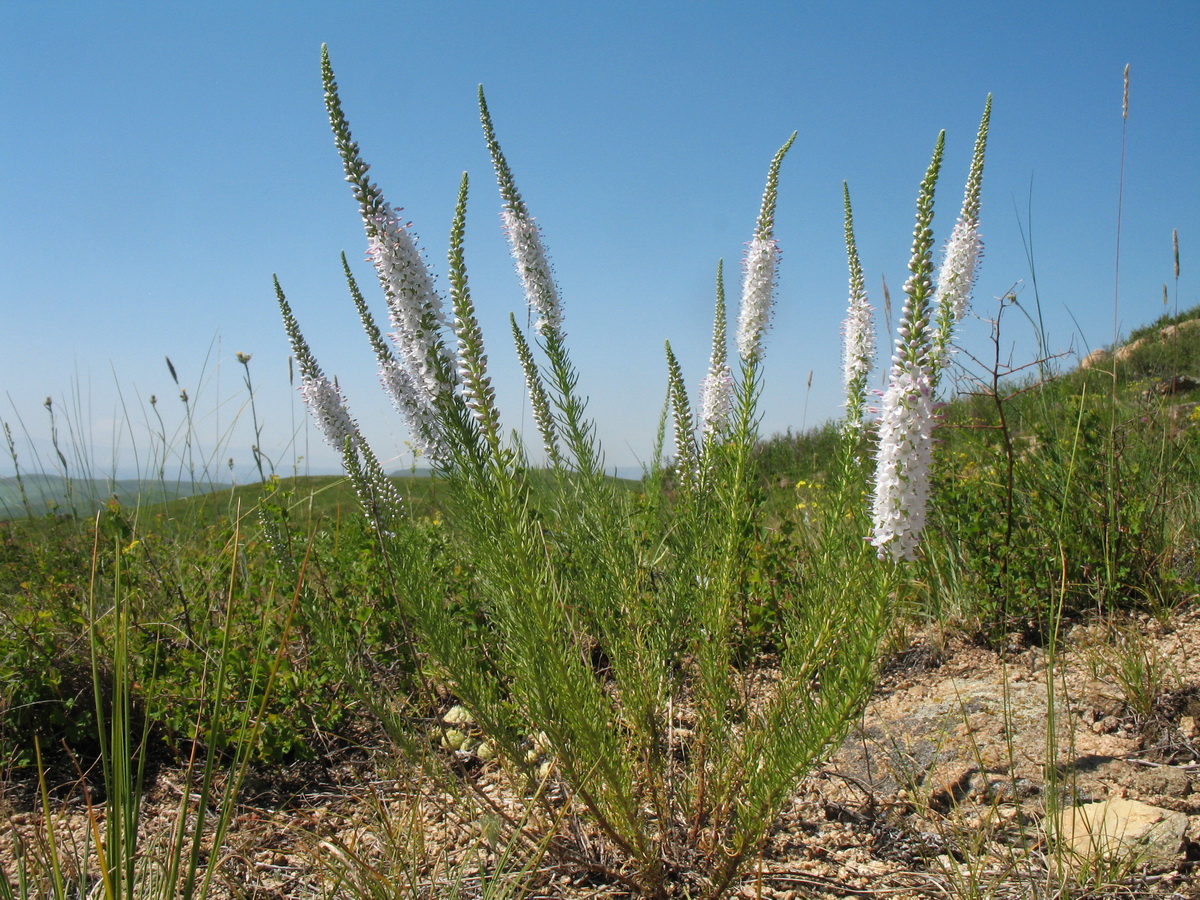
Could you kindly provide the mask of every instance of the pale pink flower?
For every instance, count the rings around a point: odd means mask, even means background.
[[[968,309],[977,274],[977,266],[982,253],[982,241],[978,232],[978,219],[960,217],[945,248],[943,260],[936,279],[935,304],[938,311],[938,320],[932,343],[933,361],[936,370],[945,366],[950,351],[950,336],[953,326],[963,319]]]
[[[861,427],[867,378],[874,364],[876,352],[876,340],[873,310],[861,285],[852,278],[851,285],[851,294],[846,318],[843,323],[843,372],[848,412],[848,425],[853,428]]]
[[[380,380],[394,407],[408,426],[412,445],[422,456],[436,462],[444,461],[448,455],[438,438],[439,428],[434,407],[429,403],[425,394],[402,363],[392,357],[384,364],[379,373]]]

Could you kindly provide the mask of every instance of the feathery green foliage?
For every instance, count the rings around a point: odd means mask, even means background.
[[[678,882],[713,898],[725,892],[754,853],[794,783],[839,739],[872,683],[875,647],[886,620],[888,585],[839,565],[814,579],[821,591],[793,594],[779,612],[780,679],[767,691],[751,673],[765,665],[763,634],[750,628],[755,615],[749,550],[759,529],[761,502],[751,463],[758,417],[759,361],[774,277],[774,217],[780,165],[795,135],[773,156],[754,234],[768,255],[756,281],[755,351],[743,363],[729,428],[707,435],[701,453],[681,369],[667,346],[677,446],[672,497],[619,492],[601,470],[603,457],[561,329],[561,305],[541,240],[504,155],[481,87],[480,114],[519,275],[537,319],[536,342],[543,364],[512,318],[514,337],[552,477],[537,491],[522,445],[504,443],[486,367],[484,341],[469,294],[463,249],[466,203],[464,176],[450,240],[450,298],[453,304],[458,379],[436,402],[445,519],[437,543],[414,521],[367,506],[415,656],[427,660],[425,688],[380,705],[402,745],[416,748],[435,697],[447,690],[464,707],[512,772],[554,779],[605,836],[620,864],[553,840],[548,848],[653,897],[666,897]],[[364,216],[387,214],[382,196],[366,179],[325,54],[322,59],[327,104],[339,154]],[[340,399],[322,401],[321,417],[341,424],[351,479],[369,488],[379,477]],[[724,303],[719,283],[712,358],[724,368]],[[359,295],[351,290],[377,357],[387,358]],[[287,313],[284,319],[298,359],[307,359],[307,344]],[[442,561],[450,553],[467,579],[460,585],[445,581]],[[379,695],[367,682],[363,696]],[[550,759],[549,775],[536,772]]]

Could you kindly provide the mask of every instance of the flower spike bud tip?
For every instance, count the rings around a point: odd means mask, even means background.
[[[669,395],[673,412],[674,434],[676,449],[676,468],[681,477],[694,478],[698,474],[697,465],[697,456],[693,431],[694,422],[681,369],[668,340],[665,345],[668,368]]]
[[[468,174],[463,172],[451,233],[449,253],[450,286],[454,315],[454,329],[457,340],[458,379],[462,387],[462,399],[495,453],[500,447],[499,425],[491,380],[487,373],[487,363],[482,332],[478,324],[469,290],[463,245],[469,181]]]
[[[528,343],[517,322],[515,315],[510,313],[510,324],[519,360],[521,364],[536,424],[542,437],[548,460],[556,468],[562,467],[563,460],[558,441],[557,430],[551,408],[550,400],[544,386],[531,350]]]
[[[903,286],[907,297],[901,320],[903,340],[897,343],[901,354],[911,366],[928,363],[930,336],[929,307],[932,296],[932,261],[934,198],[944,147],[945,131],[939,134],[932,160],[920,187],[917,208],[917,217],[909,269],[910,275]]]
[[[741,360],[747,365],[759,361],[763,354],[762,340],[768,327],[775,288],[775,278],[780,252],[774,237],[774,218],[778,187],[779,168],[783,159],[797,136],[794,132],[776,154],[771,163],[754,235],[748,244],[743,259],[743,291],[738,323],[737,344]]]

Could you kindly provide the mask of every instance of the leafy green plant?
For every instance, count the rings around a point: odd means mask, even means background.
[[[468,184],[464,174],[450,238],[448,298],[438,295],[415,241],[374,184],[351,136],[327,54],[322,58],[326,103],[338,150],[364,222],[369,250],[388,304],[393,341],[386,341],[342,257],[350,292],[390,396],[441,481],[443,524],[434,532],[410,515],[353,421],[339,387],[321,370],[277,281],[277,297],[301,376],[301,391],[329,444],[339,451],[379,541],[379,552],[410,643],[411,693],[379,695],[375,654],[327,632],[398,741],[421,759],[429,742],[455,747],[436,713],[453,701],[516,777],[553,781],[572,808],[582,809],[605,854],[554,834],[547,851],[650,897],[724,895],[752,857],[797,781],[841,738],[873,684],[876,646],[886,626],[901,568],[874,560],[864,511],[866,439],[856,430],[843,436],[831,494],[836,512],[810,531],[801,567],[790,562],[792,526],[767,526],[754,460],[764,334],[769,325],[778,253],[773,227],[779,171],[793,135],[772,160],[756,228],[746,251],[735,364],[727,361],[724,286],[718,267],[713,352],[694,416],[679,362],[667,344],[668,400],[658,446],[672,423],[674,454],[669,474],[658,460],[635,495],[604,475],[603,456],[564,337],[562,307],[539,234],[499,144],[481,87],[478,105],[500,191],[504,224],[535,323],[532,336],[510,320],[546,465],[537,470],[525,445],[506,436],[495,401],[463,256]],[[927,431],[927,395],[972,282],[986,111],[962,216],[935,294],[931,222],[942,139],[922,186],[904,335],[905,359],[895,363],[897,428]],[[875,504],[888,524],[875,546],[897,561],[912,553],[923,515],[925,453],[893,438],[888,450],[900,491]],[[848,352],[869,369],[870,347],[856,342]],[[847,242],[853,270],[856,262],[847,193]],[[860,287],[855,315],[871,316]]]
[[[64,898],[71,896],[98,896],[110,900],[126,897],[209,897],[220,861],[208,859],[202,845],[207,838],[219,845],[233,817],[234,803],[257,744],[268,724],[267,707],[286,647],[290,621],[287,614],[279,643],[265,626],[258,631],[256,650],[265,662],[239,689],[241,700],[230,715],[230,684],[234,678],[235,615],[224,615],[219,638],[195,686],[194,716],[183,735],[190,747],[181,781],[184,787],[172,828],[163,842],[147,847],[142,818],[149,760],[156,752],[154,711],[138,695],[140,673],[152,671],[162,644],[140,647],[141,597],[128,580],[119,540],[109,565],[103,565],[100,550],[106,528],[98,521],[94,534],[92,576],[87,588],[85,643],[90,665],[91,723],[97,748],[95,759],[75,760],[85,819],[84,837],[80,842],[63,842],[56,839],[57,817],[52,811],[39,737],[33,736],[43,815],[31,838],[14,832],[15,882],[0,869],[0,896]],[[224,610],[230,610],[240,569],[237,564],[238,540],[231,542]],[[228,764],[229,776],[220,787],[217,775],[220,764]],[[153,658],[149,666],[139,657],[147,653]],[[101,581],[108,582],[109,591],[99,590]]]
[[[1016,376],[1009,385],[1001,380],[1028,367],[1024,366],[982,378],[975,392],[946,408],[941,434],[945,447],[936,475],[937,491],[945,500],[937,511],[943,557],[958,583],[943,586],[955,598],[948,605],[995,637],[1013,631],[1044,636],[1044,599],[1061,591],[1066,616],[1140,608],[1169,609],[1196,590],[1186,568],[1188,538],[1194,525],[1189,498],[1197,478],[1192,429],[1172,424],[1171,405],[1147,401],[1136,382],[1112,396],[1111,374],[1087,368],[1050,378]]]

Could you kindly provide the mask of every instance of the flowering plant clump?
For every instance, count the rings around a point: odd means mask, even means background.
[[[720,896],[735,885],[799,781],[842,739],[873,685],[877,647],[887,625],[892,571],[871,563],[862,506],[835,517],[801,576],[798,553],[769,559],[788,571],[764,571],[758,538],[765,527],[753,469],[761,373],[780,256],[774,220],[780,170],[794,133],[772,158],[756,226],[745,253],[734,366],[729,363],[722,268],[718,267],[712,351],[694,415],[680,363],[667,343],[668,406],[663,415],[674,426],[673,478],[659,458],[636,493],[604,475],[604,457],[565,339],[563,307],[542,237],[502,152],[481,87],[478,99],[484,138],[498,182],[502,223],[534,326],[528,335],[510,314],[511,330],[546,462],[539,470],[521,440],[502,428],[464,258],[469,179],[463,175],[450,234],[447,296],[440,295],[412,234],[371,181],[345,119],[327,52],[322,54],[326,104],[343,168],[354,192],[393,331],[385,337],[342,256],[349,290],[389,394],[442,484],[437,534],[409,519],[399,493],[359,432],[339,388],[321,371],[278,284],[277,298],[302,376],[302,394],[328,443],[336,448],[372,522],[414,667],[422,672],[406,692],[384,698],[371,678],[381,662],[341,646],[363,695],[414,754],[463,753],[464,743],[447,739],[446,697],[483,737],[488,764],[542,785],[513,837],[647,897]],[[894,396],[881,420],[880,496],[892,519],[877,522],[877,546],[904,557],[918,533],[912,496],[921,493],[920,456],[931,426],[926,307],[929,290],[923,250],[893,371]],[[857,268],[847,326],[849,408],[861,424],[863,387],[873,351],[870,316]],[[755,630],[763,583],[792,585],[793,594],[774,611],[769,638]],[[861,497],[861,467],[830,493]],[[591,829],[558,830],[565,813],[583,813]],[[847,193],[847,240],[856,271]]]
[[[980,191],[991,103],[989,95],[976,141],[963,209],[935,287],[931,278],[934,195],[944,147],[944,133],[939,136],[932,160],[919,192],[909,278],[905,284],[906,298],[879,417],[870,540],[881,560],[889,556],[895,561],[913,558],[925,524],[930,488],[935,410],[933,398],[947,355],[953,327],[962,318],[973,282],[980,246],[976,236]],[[936,323],[930,320],[934,296],[938,302]]]

